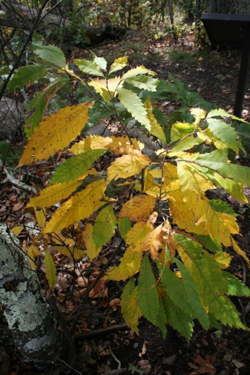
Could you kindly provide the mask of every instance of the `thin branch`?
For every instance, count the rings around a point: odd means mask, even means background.
[[[5,80],[0,92],[0,100],[1,100],[9,82],[11,78],[18,66],[21,60],[24,53],[25,53],[26,49],[32,38],[34,32],[38,24],[43,11],[46,6],[50,0],[45,0],[38,13],[33,25],[25,42],[21,51],[10,72],[6,80]]]
[[[89,331],[87,332],[76,333],[73,337],[75,340],[88,338],[97,336],[105,334],[111,332],[115,332],[113,331],[128,329],[128,327],[126,323],[122,323],[120,324],[112,325],[107,327]]]

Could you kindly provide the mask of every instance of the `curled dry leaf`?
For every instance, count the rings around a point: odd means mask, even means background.
[[[77,282],[78,286],[82,288],[86,288],[88,285],[88,279],[85,277],[80,276],[79,278],[78,276]]]
[[[112,308],[115,312],[117,310],[117,306],[120,306],[120,300],[119,298],[115,298],[113,299],[109,302],[109,306],[112,307]]]

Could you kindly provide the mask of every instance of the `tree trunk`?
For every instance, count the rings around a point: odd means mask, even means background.
[[[173,28],[174,25],[174,15],[173,4],[173,0],[169,0],[168,4],[169,6],[169,11],[170,21]]]
[[[246,14],[250,13],[250,4],[249,0],[207,0],[207,11],[211,13],[222,13],[241,14]]]
[[[31,266],[27,256],[23,251],[17,238],[11,233],[9,233],[7,226],[0,224],[0,303],[9,328],[12,334],[16,352],[18,358],[24,362],[31,363],[39,368],[44,367],[61,354],[63,349],[63,340],[59,331],[55,331],[55,325],[48,305],[42,293],[37,276]]]

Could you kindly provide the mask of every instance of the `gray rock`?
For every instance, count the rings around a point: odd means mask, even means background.
[[[0,140],[11,140],[17,129],[20,123],[22,123],[24,118],[24,107],[22,103],[18,103],[14,100],[6,97],[3,97],[0,102]]]

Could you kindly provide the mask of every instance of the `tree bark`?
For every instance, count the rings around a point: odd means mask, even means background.
[[[222,13],[241,14],[249,14],[250,12],[250,4],[249,0],[207,0],[207,11],[211,13]]]
[[[49,307],[42,293],[37,276],[31,266],[27,256],[23,251],[18,240],[13,234],[9,232],[7,226],[0,224],[0,303],[9,328],[12,333],[14,343],[17,356],[21,360],[32,364],[39,368],[45,367],[58,357],[63,352],[63,340],[60,332],[55,329],[55,324]]]

